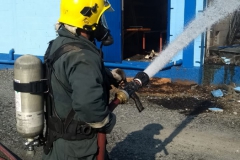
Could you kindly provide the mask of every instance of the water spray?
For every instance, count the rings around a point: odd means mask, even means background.
[[[162,51],[159,55],[144,71],[150,78],[152,77],[160,70],[181,50],[185,47],[193,40],[196,38],[208,28],[212,26],[214,24],[218,22],[238,9],[239,9],[240,5],[240,1],[238,0],[215,0],[212,5],[207,8],[204,12],[198,14],[195,19],[191,21],[180,35],[172,42],[168,45],[166,49]]]

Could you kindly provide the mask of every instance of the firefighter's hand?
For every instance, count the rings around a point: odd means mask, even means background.
[[[118,85],[117,87],[120,86],[120,87],[123,86],[126,81],[126,77],[125,72],[121,69],[118,68],[111,70],[111,72]]]

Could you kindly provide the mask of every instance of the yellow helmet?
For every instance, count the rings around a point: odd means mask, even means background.
[[[102,15],[106,10],[111,9],[111,6],[108,0],[61,0],[60,9],[60,17],[58,21],[62,23],[63,23],[76,27],[89,31],[91,31],[95,30],[98,23]]]

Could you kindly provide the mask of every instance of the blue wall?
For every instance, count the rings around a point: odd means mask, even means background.
[[[168,32],[168,42],[171,43],[176,37],[181,34],[184,28],[184,16],[185,0],[169,0],[169,9],[170,7],[169,14],[170,15],[169,18],[170,18],[169,21],[170,22],[169,27],[170,25]],[[181,51],[171,60],[176,61],[182,59],[182,55],[183,51]]]
[[[43,55],[45,52],[47,46],[47,42],[54,38],[55,38],[54,25],[57,21],[59,14],[59,8],[60,0],[51,0],[43,2],[44,1],[14,0],[8,0],[4,1],[2,0],[0,7],[0,17],[1,21],[0,30],[1,37],[0,38],[0,53],[8,53],[10,49],[14,48],[16,53],[20,54],[24,54]]]
[[[1,37],[0,38],[0,53],[8,53],[10,49],[14,48],[16,54],[30,54],[34,55],[43,56],[47,47],[47,44],[50,40],[55,38],[56,36],[54,29],[54,25],[57,21],[59,17],[59,12],[60,0],[40,1],[11,0],[2,1],[0,7],[0,19],[5,23],[1,23],[0,28]],[[108,47],[103,48],[105,55],[104,59],[108,62],[121,62],[122,58],[122,49],[121,30],[122,32],[121,17],[122,5],[121,1],[109,0],[116,12],[108,12],[105,14],[109,23],[108,24],[115,41],[113,45]]]
[[[1,32],[0,45],[0,53],[8,53],[10,49],[14,48],[16,54],[21,55],[26,54],[30,54],[39,56],[43,56],[47,47],[47,42],[56,37],[54,29],[54,25],[57,21],[59,16],[59,10],[60,0],[52,0],[47,2],[37,1],[13,0],[6,1],[3,1],[0,7],[1,18],[7,21],[0,26]],[[111,62],[123,64],[122,59],[122,26],[121,22],[122,10],[122,5],[121,0],[109,0],[116,12],[109,13],[111,12],[106,13],[108,24],[112,32],[115,42],[112,46],[104,48],[105,57],[104,58],[105,62]],[[188,20],[186,17],[191,13],[189,16],[194,17],[196,10],[192,9],[190,13],[186,8],[198,8],[200,6],[194,4],[189,0],[169,0],[169,12],[168,39],[170,42],[182,32],[184,27]],[[4,67],[10,67],[13,59],[6,55],[0,54],[0,61],[5,61],[2,59],[10,60],[10,63],[2,63]],[[183,58],[183,50],[173,60],[177,61]],[[164,71],[164,76],[168,77],[173,75],[173,72],[168,71]],[[194,62],[193,57],[200,57],[195,55],[198,51],[196,48],[196,53],[191,52],[191,61]],[[136,65],[136,63],[125,63],[130,66]],[[193,1],[200,2],[204,0],[195,0]],[[198,81],[199,77],[198,76],[194,78]],[[19,56],[15,54],[15,58]]]
[[[0,30],[1,37],[0,38],[0,68],[12,68],[14,63],[14,59],[23,54],[30,54],[42,57],[47,47],[49,41],[56,37],[54,26],[58,19],[59,15],[59,10],[60,0],[42,1],[10,0],[2,1],[0,7],[0,17],[1,21]],[[205,33],[203,33],[184,49],[177,54],[172,60],[174,62],[180,62],[179,66],[169,65],[170,66],[156,74],[156,77],[163,77],[170,78],[174,80],[180,79],[193,81],[201,84],[202,76],[202,70],[201,66],[203,62]],[[104,56],[105,62],[115,62],[106,64],[109,67],[113,66],[116,67],[125,67],[126,70],[129,76],[134,76],[139,70],[143,70],[149,65],[145,63],[126,62],[122,61],[122,26],[121,22],[122,10],[122,5],[121,0],[109,0],[116,12],[110,13],[106,13],[108,24],[112,32],[115,42],[112,46],[104,48],[105,58]],[[173,40],[182,32],[184,28],[199,12],[203,10],[206,0],[169,0],[168,30],[167,35],[168,43]],[[211,83],[222,83],[218,78],[222,75],[226,75],[226,69],[221,69],[218,71],[214,71],[213,79]],[[15,51],[15,56],[12,55],[13,47]],[[234,72],[238,73],[240,69],[235,69]],[[237,81],[236,74],[233,79]],[[10,54],[7,53],[11,50]]]
[[[43,55],[47,46],[47,42],[54,38],[55,38],[54,25],[57,21],[59,16],[59,6],[60,0],[52,0],[47,2],[37,1],[13,0],[6,1],[2,1],[0,8],[0,18],[5,21],[0,26],[1,33],[0,44],[0,53],[8,53],[10,49],[14,48],[17,54],[24,54]],[[203,0],[169,0],[169,6],[170,10],[169,17],[168,38],[169,42],[176,38],[183,30],[184,26],[192,19],[199,10],[203,10]],[[115,41],[115,43],[111,46],[104,48],[105,57],[104,58],[106,62],[121,62],[122,56],[122,41],[121,37],[122,29],[121,20],[122,8],[122,4],[120,0],[110,0],[115,12],[105,14],[109,23],[108,23]],[[191,49],[187,49],[184,51],[195,58],[191,61],[190,65],[199,66],[200,56],[200,45],[203,38],[199,37],[190,45]],[[183,58],[183,50],[178,55],[173,58],[173,62]]]
[[[204,61],[203,56],[204,58],[205,44],[205,39],[206,33],[201,33],[203,34],[198,36],[200,37],[197,37],[194,41],[194,54],[193,65],[196,67],[202,66],[200,65],[203,64]],[[205,6],[206,2],[206,0],[196,0],[196,8],[195,12],[196,16],[199,12],[202,12]]]
[[[181,34],[184,29],[184,28],[191,20],[197,16],[198,12],[203,11],[205,0],[170,0],[169,2],[170,14],[169,12],[170,22],[168,34],[168,39],[170,43],[180,34]],[[183,59],[183,67],[191,68],[192,67],[200,67],[203,62],[202,56],[203,52],[202,47],[203,42],[205,39],[205,34],[201,35],[193,41],[185,48],[181,51],[174,57],[173,56],[172,61],[178,61],[179,59]]]
[[[185,0],[184,18],[184,26],[187,26],[191,21],[191,20],[195,18],[196,14],[196,0]],[[183,67],[191,68],[193,65],[193,60],[194,54],[191,53],[194,53],[194,48],[195,44],[193,40],[187,47],[183,49]]]
[[[121,24],[122,18],[122,2],[118,0],[109,0],[109,1],[111,4],[115,11],[113,12],[106,12],[105,14],[108,24],[109,27],[111,31],[111,33],[114,39],[114,44],[110,45],[112,46],[103,47],[104,57],[104,61],[107,62],[114,62],[121,63],[122,59],[122,22]]]

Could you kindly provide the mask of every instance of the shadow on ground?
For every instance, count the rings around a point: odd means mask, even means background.
[[[160,135],[160,131],[163,129],[162,125],[154,123],[146,126],[141,130],[130,133],[122,142],[117,143],[117,144],[112,150],[110,153],[110,156],[118,159],[131,160],[141,159],[141,157],[149,157],[145,160],[151,160],[155,159],[155,154],[163,150],[165,154],[168,154],[168,152],[164,147],[161,140],[157,139],[154,139],[154,135]],[[144,142],[149,142],[147,143],[142,143]]]
[[[117,144],[112,150],[110,153],[110,156],[118,159],[131,160],[137,160],[142,159],[143,156],[145,160],[153,160],[155,159],[157,155],[155,154],[162,152],[162,150],[165,155],[169,154],[166,148],[166,146],[172,142],[175,137],[185,129],[187,125],[193,121],[198,115],[204,112],[205,112],[206,108],[213,104],[210,101],[206,100],[204,101],[198,101],[198,103],[192,104],[193,106],[188,112],[183,114],[187,115],[185,119],[179,124],[169,136],[162,141],[162,140],[158,139],[154,139],[154,135],[160,135],[160,131],[163,130],[163,126],[159,124],[156,123],[150,124],[144,127],[143,130],[136,131],[131,133],[121,142],[117,143]],[[188,98],[187,101],[183,101],[186,105],[189,100]],[[176,108],[173,107],[168,109],[179,109],[178,107]],[[159,103],[164,105],[164,102]],[[170,106],[177,106],[175,105],[167,105]],[[143,142],[147,142],[148,143],[143,143]],[[176,100],[179,101],[179,99]]]

